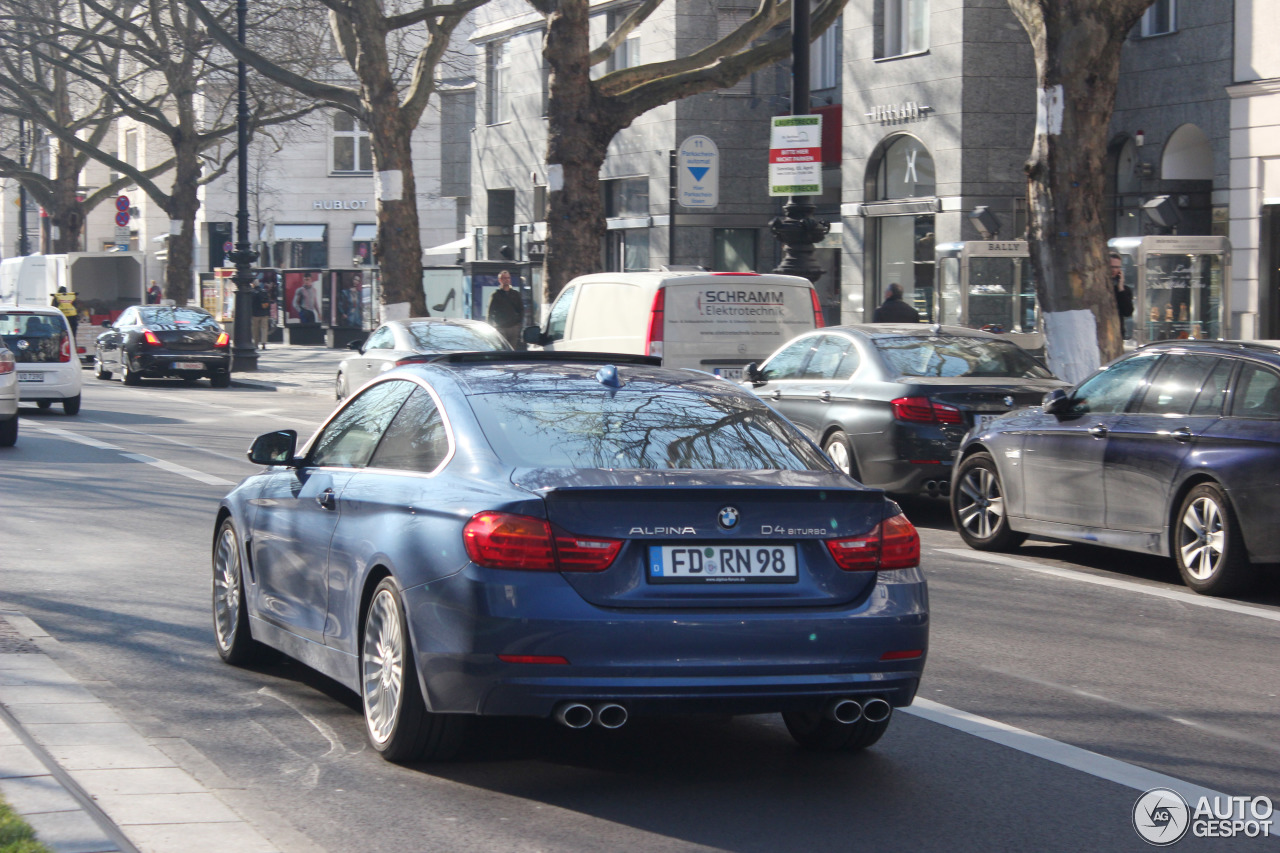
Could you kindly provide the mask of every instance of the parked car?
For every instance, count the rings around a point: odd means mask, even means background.
[[[343,359],[338,368],[335,381],[335,396],[340,401],[368,381],[396,366],[399,361],[416,355],[463,351],[511,351],[511,346],[496,328],[482,321],[448,318],[414,318],[385,322],[364,339],[347,345],[357,353]]]
[[[458,747],[466,720],[476,714],[552,718],[571,728],[622,726],[631,714],[780,712],[796,741],[818,750],[860,749],[874,743],[887,728],[893,708],[911,704],[927,649],[928,609],[916,530],[884,493],[850,481],[785,420],[742,390],[700,372],[664,369],[642,356],[496,352],[430,356],[377,377],[336,410],[301,450],[292,429],[261,435],[249,450],[250,461],[266,466],[223,498],[213,528],[213,615],[218,652],[231,664],[251,660],[261,642],[305,662],[361,695],[371,745],[390,761],[446,757]]]
[[[0,447],[11,447],[17,442],[19,424],[18,413],[19,396],[17,386],[16,360],[12,352],[8,350],[4,343],[0,341]]]
[[[1083,542],[1173,558],[1185,583],[1197,592],[1217,595],[1240,591],[1256,579],[1256,565],[1280,561],[1280,417],[1280,348],[1264,344],[1179,340],[1148,345],[1098,371],[1069,392],[1051,391],[1041,406],[995,420],[969,434],[960,451],[951,509],[958,531],[970,546],[980,550],[1011,550],[1029,536],[1069,542]]]
[[[127,308],[114,323],[104,323],[95,345],[94,374],[97,379],[109,379],[117,372],[125,385],[135,385],[143,378],[177,377],[192,382],[206,376],[213,387],[227,387],[230,383],[231,352],[230,337],[208,311],[191,306],[144,305]]]
[[[40,409],[50,408],[54,403],[60,403],[66,415],[77,415],[81,406],[81,366],[74,353],[70,328],[65,317],[59,309],[33,306],[0,306],[0,339],[15,359],[19,399],[24,402],[35,402]]]
[[[744,385],[793,422],[826,452],[838,467],[857,480],[897,495],[946,495],[950,487],[953,457],[966,431],[1013,409],[1038,404],[1047,391],[1068,386],[1022,349],[1000,336],[962,327],[915,324],[858,324],[832,327],[801,335],[778,350],[760,368],[751,367]]]
[[[661,271],[628,273],[612,272],[577,277],[568,283],[552,305],[544,327],[527,327],[522,335],[525,343],[551,350],[626,353],[659,356],[665,366],[699,369],[734,381],[741,379],[744,366],[761,358],[796,335],[822,325],[821,305],[811,282],[801,277],[747,272]]]

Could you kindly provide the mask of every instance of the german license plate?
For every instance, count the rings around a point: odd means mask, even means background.
[[[173,362],[173,369],[180,370],[204,370],[204,365],[199,362]]]
[[[991,422],[1001,415],[994,414],[974,414],[974,431],[980,431],[986,427]]]
[[[763,543],[748,545],[708,545],[650,546],[648,580],[657,583],[789,583],[798,581],[798,570],[794,545],[779,545]]]
[[[42,373],[34,372],[19,372],[18,377],[19,382],[23,382],[42,383],[44,380],[44,376]]]
[[[731,381],[740,381],[743,377],[743,368],[718,368],[713,372],[720,378]]]

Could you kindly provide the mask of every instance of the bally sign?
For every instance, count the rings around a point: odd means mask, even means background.
[[[821,115],[773,117],[772,122],[769,167],[769,195],[776,196],[818,195],[822,193]]]

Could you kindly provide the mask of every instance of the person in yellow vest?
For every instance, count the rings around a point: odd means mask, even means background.
[[[65,286],[60,286],[57,293],[52,295],[51,302],[52,306],[57,308],[64,314],[70,327],[74,347],[74,342],[78,326],[79,316],[75,292],[69,292]]]

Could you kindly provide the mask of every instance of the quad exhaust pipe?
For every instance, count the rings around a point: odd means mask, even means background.
[[[629,712],[623,705],[613,702],[597,703],[594,707],[581,702],[570,701],[562,703],[556,707],[553,717],[557,722],[571,729],[583,729],[594,723],[606,729],[619,729],[629,720]]]
[[[863,719],[871,723],[879,723],[888,719],[892,712],[892,707],[884,698],[872,697],[862,702],[849,698],[839,698],[831,700],[823,710],[824,717],[841,724],[853,724]]]

